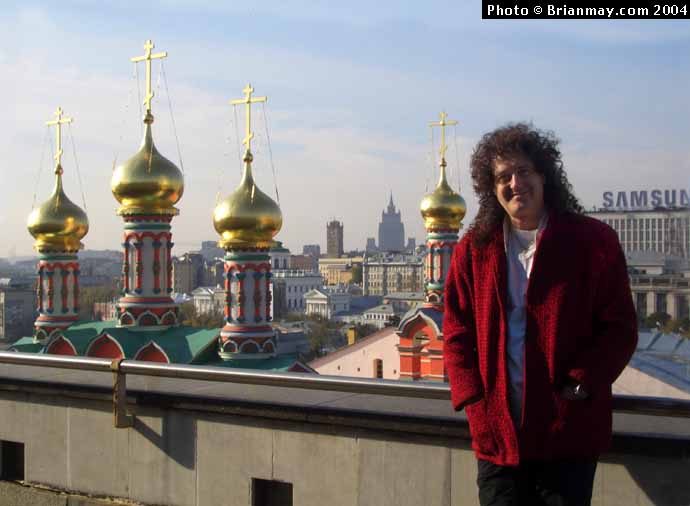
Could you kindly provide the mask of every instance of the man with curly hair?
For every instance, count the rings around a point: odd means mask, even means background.
[[[483,136],[471,157],[471,173],[480,208],[474,222],[455,249],[445,287],[444,356],[454,408],[466,412],[478,465],[479,502],[483,505],[588,505],[591,501],[592,487],[598,457],[611,441],[611,385],[627,364],[636,346],[637,330],[625,259],[615,232],[602,222],[586,217],[567,179],[555,136],[519,122],[498,129]]]

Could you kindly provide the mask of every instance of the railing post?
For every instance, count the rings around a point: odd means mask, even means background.
[[[127,402],[126,375],[121,370],[120,365],[123,359],[120,358],[112,360],[110,368],[113,372],[113,406],[114,428],[127,428],[133,426],[133,416],[127,413]]]

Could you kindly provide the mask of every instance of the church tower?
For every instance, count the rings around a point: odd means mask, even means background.
[[[219,245],[226,251],[224,272],[225,302],[224,314],[225,324],[221,330],[218,352],[223,360],[272,358],[276,354],[276,332],[272,327],[270,280],[272,273],[269,250],[277,244],[273,239],[282,226],[282,216],[279,206],[255,184],[252,169],[251,141],[254,135],[251,129],[251,103],[265,102],[267,97],[252,97],[253,89],[249,84],[244,89],[245,98],[231,101],[233,105],[245,104],[246,108],[246,134],[243,142],[246,148],[243,160],[244,166],[242,180],[235,191],[216,206],[213,218],[214,226],[220,237]]]
[[[79,306],[79,270],[78,251],[84,247],[80,240],[88,233],[89,223],[85,212],[68,198],[64,191],[62,177],[64,171],[62,165],[61,126],[73,122],[72,118],[64,118],[62,108],[57,108],[56,119],[46,124],[56,126],[55,181],[54,189],[48,200],[32,211],[28,219],[28,230],[36,240],[34,247],[39,254],[37,289],[37,306],[38,316],[34,325],[34,342],[46,344],[52,338],[78,320]]]
[[[446,112],[441,112],[439,122],[430,122],[431,127],[437,126],[441,128],[440,167],[439,181],[434,191],[423,198],[420,207],[427,234],[427,254],[425,260],[425,303],[404,316],[398,328],[401,378],[444,381],[446,376],[443,361],[443,340],[442,329],[443,307],[443,292],[453,250],[458,241],[458,233],[466,212],[465,200],[449,186],[446,176],[446,158],[445,126],[456,125],[457,121],[447,120]]]
[[[427,234],[427,253],[425,261],[426,280],[425,285],[427,304],[442,310],[443,306],[443,291],[453,249],[458,241],[458,233],[462,225],[462,220],[466,212],[466,205],[464,199],[449,186],[446,177],[446,171],[447,163],[445,157],[447,147],[445,141],[445,127],[449,125],[456,125],[458,121],[446,120],[448,114],[441,112],[439,122],[431,122],[430,126],[437,126],[441,127],[440,172],[439,180],[435,190],[424,197],[420,205],[420,210],[424,221]]]
[[[160,154],[154,144],[152,130],[154,119],[151,110],[151,102],[154,95],[151,84],[151,60],[167,57],[167,52],[152,54],[153,44],[150,40],[145,43],[145,55],[130,59],[135,62],[144,61],[146,66],[146,86],[144,126],[144,135],[139,151],[128,160],[113,171],[111,182],[111,191],[120,205],[116,213],[124,220],[123,253],[123,278],[122,295],[117,306],[119,327],[167,327],[178,324],[178,308],[171,297],[172,287],[172,243],[171,221],[179,212],[174,206],[182,197],[184,184],[182,172],[170,161]]]

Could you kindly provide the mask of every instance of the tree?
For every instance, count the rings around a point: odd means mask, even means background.
[[[362,268],[361,264],[353,264],[351,269],[352,273],[351,282],[355,284],[361,284],[363,275],[362,274]]]
[[[330,342],[330,331],[326,322],[324,321],[315,321],[311,320],[307,326],[307,333],[310,343],[310,352],[316,357],[323,356],[323,348]]]
[[[360,339],[376,332],[379,329],[375,326],[370,324],[363,324],[359,323],[355,325],[355,331],[356,339]]]
[[[400,316],[396,315],[393,315],[385,324],[386,327],[396,326],[397,327],[400,323]]]
[[[99,302],[111,302],[118,294],[118,290],[116,285],[114,282],[107,285],[88,287],[81,287],[79,290],[79,311],[78,315],[80,320],[92,320],[94,317],[94,303]]]
[[[644,319],[642,323],[643,327],[652,329],[665,327],[671,318],[669,314],[662,312],[654,312],[649,315]]]
[[[690,318],[686,317],[682,319],[672,319],[667,322],[664,326],[663,330],[667,333],[675,333],[683,335],[687,335],[690,328]]]
[[[185,325],[193,327],[212,328],[221,328],[224,324],[223,315],[218,311],[207,313],[198,314],[194,305],[192,302],[185,302],[180,307],[180,321]]]

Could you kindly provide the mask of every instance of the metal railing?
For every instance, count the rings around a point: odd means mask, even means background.
[[[12,352],[0,352],[0,364],[108,372],[113,373],[113,393],[115,424],[119,427],[130,426],[131,419],[126,411],[126,375],[173,378],[256,385],[285,388],[292,388],[402,397],[444,400],[450,400],[450,389],[446,383],[400,381],[333,376],[302,373],[272,372],[253,370],[177,364],[164,364],[131,360],[78,357]],[[680,399],[632,396],[613,396],[613,411],[643,415],[681,417],[690,418],[690,401]]]

